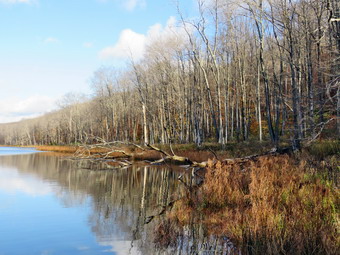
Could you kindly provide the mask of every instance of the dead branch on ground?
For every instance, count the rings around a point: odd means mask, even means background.
[[[132,158],[139,156],[143,156],[144,153],[154,151],[161,154],[161,158],[153,161],[144,161],[152,165],[159,165],[167,162],[171,162],[179,164],[183,166],[187,169],[191,168],[196,169],[203,169],[208,165],[208,161],[198,162],[192,160],[187,157],[176,155],[171,146],[170,145],[171,153],[148,143],[144,145],[139,145],[131,142],[113,141],[108,142],[99,137],[93,137],[92,139],[98,143],[87,145],[87,144],[80,146],[76,153],[74,154],[75,158],[88,159],[101,159],[105,160],[109,159],[113,159],[122,166],[130,165],[131,163],[126,163],[126,158]],[[288,147],[282,148],[274,148],[271,150],[261,154],[256,154],[243,157],[234,158],[218,159],[217,154],[210,149],[214,156],[213,162],[219,160],[223,163],[237,163],[242,164],[247,162],[256,160],[263,156],[273,156],[290,153],[294,151],[292,146]],[[306,147],[313,142],[320,136],[325,126],[336,118],[332,118],[316,126],[319,131],[306,143]],[[120,156],[113,156],[112,153],[120,153]],[[128,146],[136,148],[133,152]],[[124,160],[118,160],[118,158],[125,158]]]

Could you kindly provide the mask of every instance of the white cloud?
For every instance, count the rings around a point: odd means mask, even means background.
[[[89,48],[93,47],[93,43],[91,42],[84,42],[83,45],[83,47],[88,48]]]
[[[43,40],[43,42],[47,44],[50,43],[57,43],[60,41],[56,38],[52,37],[49,37]]]
[[[17,121],[24,119],[37,117],[56,108],[56,99],[51,98],[46,96],[36,95],[25,99],[21,99],[14,97],[0,100],[0,123],[5,123]]]
[[[35,2],[35,0],[0,0],[0,3],[6,4],[10,4],[23,3],[29,4]]]
[[[104,48],[99,54],[102,59],[108,58],[123,59],[130,58],[128,57],[133,56],[133,58],[139,59],[143,56],[145,47],[146,37],[145,35],[137,33],[129,29],[126,29],[121,32],[118,41],[115,45]]]
[[[132,56],[134,60],[139,60],[143,57],[146,50],[147,46],[159,41],[176,40],[183,40],[186,36],[185,32],[183,28],[177,27],[177,22],[174,17],[170,17],[167,22],[165,26],[163,26],[159,23],[155,24],[149,28],[146,34],[140,34],[130,29],[126,29],[122,31],[116,44],[112,46],[107,47],[100,51],[99,57],[103,59],[109,59],[122,60],[130,58]]]

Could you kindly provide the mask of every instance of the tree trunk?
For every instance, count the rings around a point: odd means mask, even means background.
[[[146,108],[144,103],[142,103],[143,118],[143,122],[144,136],[144,142],[145,144],[149,144],[149,137],[148,132],[147,123]]]

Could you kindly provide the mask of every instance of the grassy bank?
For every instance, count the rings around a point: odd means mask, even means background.
[[[313,146],[296,155],[271,157],[262,157],[255,161],[250,161],[243,164],[232,163],[210,162],[205,174],[204,184],[194,191],[188,192],[186,196],[175,204],[173,210],[167,215],[171,220],[181,226],[188,225],[194,218],[205,225],[211,234],[217,236],[226,236],[245,254],[336,254],[340,249],[340,220],[339,213],[340,203],[338,186],[340,166],[339,147],[339,141],[329,141]]]
[[[76,152],[79,147],[77,146],[61,146],[43,145],[36,145],[38,146],[34,146],[37,150],[44,151],[49,151],[63,153],[72,154]]]
[[[225,145],[222,145],[214,143],[205,143],[200,147],[198,147],[194,144],[174,144],[172,148],[176,155],[190,158],[192,160],[198,162],[206,161],[215,157],[215,153],[219,159],[240,157],[253,154],[262,153],[269,150],[271,147],[270,143],[254,141],[255,142],[243,142],[241,143],[231,142]],[[161,154],[154,151],[146,151],[141,154],[137,152],[141,152],[133,146],[122,145],[117,147],[117,149],[121,149],[129,153],[135,153],[134,160],[153,160],[161,158]],[[81,147],[70,145],[38,145],[34,146],[37,150],[44,151],[49,151],[73,154]],[[104,153],[109,152],[109,149],[99,148],[90,149],[90,154]],[[171,150],[169,145],[156,144],[155,146],[170,153],[171,155]],[[124,154],[116,152],[112,152],[109,157],[123,157]]]

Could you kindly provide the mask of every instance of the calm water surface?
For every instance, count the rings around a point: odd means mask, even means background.
[[[180,172],[164,168],[135,165],[127,169],[100,167],[80,161],[72,161],[50,153],[35,153],[34,149],[24,149],[0,147],[0,255],[33,254],[152,254],[161,252],[155,250],[152,242],[155,226],[157,219],[148,224],[144,224],[146,218],[159,210],[160,206],[168,203],[171,199],[171,195],[181,189],[181,185],[177,179]]]

